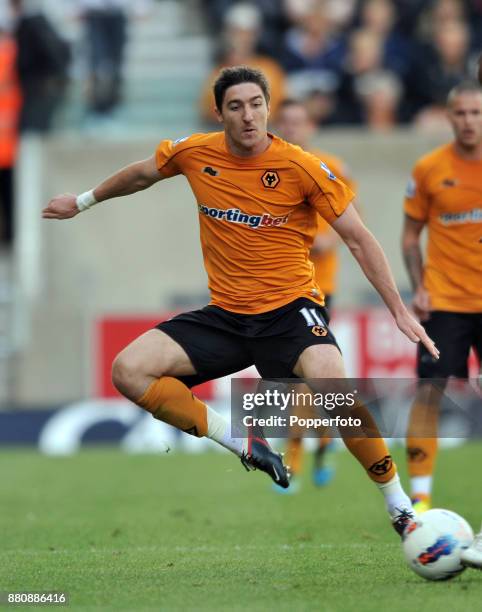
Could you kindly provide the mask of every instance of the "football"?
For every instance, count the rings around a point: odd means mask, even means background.
[[[471,544],[474,537],[472,529],[465,519],[451,511],[443,509],[432,509],[418,516],[415,521],[408,526],[403,535],[403,550],[407,561],[411,569],[423,578],[434,581],[451,579],[461,573],[465,568],[462,564],[460,558],[461,552]]]

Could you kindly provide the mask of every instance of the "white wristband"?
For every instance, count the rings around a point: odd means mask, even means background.
[[[77,196],[76,200],[76,204],[80,212],[84,211],[88,209],[97,203],[97,201],[94,195],[94,191],[90,190],[81,194]]]

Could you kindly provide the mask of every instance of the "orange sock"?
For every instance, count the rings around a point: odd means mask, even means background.
[[[303,442],[302,438],[293,438],[288,440],[287,446],[286,459],[285,463],[290,466],[291,470],[292,476],[299,474],[301,470],[303,451]]]
[[[396,466],[393,461],[385,442],[383,438],[351,438],[344,438],[344,442],[348,449],[366,470],[369,477],[374,481],[378,483],[385,483],[391,480],[397,473]]]
[[[389,481],[396,475],[397,471],[396,466],[393,462],[387,446],[379,431],[376,423],[368,410],[361,402],[357,402],[355,407],[351,412],[351,417],[360,419],[362,423],[361,429],[362,437],[355,437],[345,436],[342,427],[340,432],[348,449],[366,470],[369,477],[374,481],[378,483],[385,483]]]
[[[407,442],[406,447],[409,477],[429,476],[433,474],[438,447],[438,417],[441,398],[441,391],[428,384],[420,387],[411,411],[407,434]]]
[[[407,451],[408,472],[410,477],[425,476],[430,476],[433,474],[438,447],[438,442],[437,438],[407,438]]]
[[[160,379],[153,381],[141,398],[136,403],[149,412],[157,419],[165,422],[185,432],[198,437],[203,437],[207,435],[207,406],[192,393],[184,383],[174,377],[161,377]]]

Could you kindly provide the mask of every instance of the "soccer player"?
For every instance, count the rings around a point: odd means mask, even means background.
[[[315,149],[310,144],[316,130],[316,126],[310,117],[306,106],[300,101],[293,99],[285,99],[280,103],[276,118],[275,129],[277,134],[286,141],[310,152],[325,163],[327,167],[353,191],[355,191],[355,184],[347,172],[346,167],[342,160],[329,153]],[[314,265],[314,277],[324,296],[326,311],[330,314],[332,298],[335,290],[338,267],[337,245],[340,239],[338,235],[324,218],[318,215],[317,220],[317,230],[310,253],[310,259]],[[289,492],[295,492],[298,484],[295,477],[301,473],[303,449],[303,442],[302,433],[294,427],[290,429],[286,457],[286,463],[291,467],[291,480]],[[334,474],[334,467],[325,463],[325,455],[327,448],[331,442],[328,429],[318,440],[318,446],[315,452],[314,459],[313,481],[316,486],[323,486],[330,482]]]
[[[463,563],[468,566],[478,569],[482,569],[482,524],[479,533],[475,536],[474,541],[468,549],[462,552],[461,557]],[[482,84],[482,55],[479,55],[477,76],[479,83]],[[479,384],[482,385],[482,363],[479,375]],[[479,240],[482,244],[482,236]]]
[[[227,375],[255,364],[262,377],[341,378],[345,376],[342,358],[335,339],[324,322],[326,317],[321,292],[314,281],[308,255],[314,235],[316,214],[321,214],[346,242],[367,276],[384,300],[400,330],[415,342],[421,341],[435,358],[439,351],[402,302],[383,251],[350,204],[354,194],[315,157],[268,133],[269,87],[263,73],[243,66],[223,69],[214,86],[216,110],[224,131],[161,142],[153,156],[121,169],[92,190],[78,195],[64,194],[53,198],[42,212],[44,219],[69,219],[106,200],[131,194],[178,174],[186,175],[196,198],[202,246],[212,302],[203,309],[175,317],[138,337],[115,358],[112,372],[114,385],[122,394],[159,419],[193,435],[209,437],[238,455],[247,469],[257,468],[267,472],[278,485],[289,487],[288,473],[279,455],[273,452],[264,438],[249,435],[242,439],[231,435],[230,424],[193,394],[190,387],[203,381]],[[394,527],[400,534],[413,516],[410,500],[402,489],[396,469],[382,437],[345,437],[345,443],[383,494]]]
[[[417,375],[421,379],[412,410],[407,437],[407,453],[412,502],[417,511],[427,510],[431,504],[432,479],[437,448],[437,433],[438,411],[443,390],[423,381],[430,378],[445,379],[451,376],[461,378],[468,377],[468,360],[470,349],[474,348],[480,358],[482,354],[482,250],[480,240],[482,232],[482,88],[477,83],[465,82],[455,87],[449,94],[447,104],[448,117],[454,134],[454,140],[422,157],[415,165],[407,190],[404,207],[405,217],[402,239],[403,255],[414,293],[413,308],[426,330],[441,350],[441,359],[435,360],[423,346],[419,346],[417,357]],[[420,240],[424,226],[428,234],[427,250],[424,262]]]

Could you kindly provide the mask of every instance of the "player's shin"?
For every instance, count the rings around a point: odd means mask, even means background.
[[[387,510],[392,518],[396,519],[401,511],[412,512],[410,499],[402,488],[395,463],[393,461],[386,443],[378,429],[377,425],[367,408],[362,404],[358,402],[351,415],[361,420],[362,424],[358,435],[354,434],[352,429],[348,433],[341,427],[340,432],[348,449],[365,469],[370,479],[374,481],[384,497]]]
[[[408,471],[410,478],[411,497],[414,505],[418,506],[418,511],[424,511],[430,509],[433,474],[438,447],[438,438],[437,438],[439,406],[441,399],[440,391],[434,387],[424,384],[420,388],[412,408],[408,427],[406,448],[407,456]]]
[[[207,409],[206,404],[194,396],[187,386],[178,379],[166,376],[153,381],[139,400],[137,404],[149,412],[157,419],[167,423],[185,432],[198,437],[206,436],[208,428],[207,419]]]
[[[185,432],[198,437],[208,437],[241,456],[243,449],[243,438],[232,438],[229,423],[220,415],[195,396],[185,384],[176,378],[166,376],[153,381],[141,398],[136,403],[149,412],[157,419],[165,422]]]
[[[292,478],[301,472],[301,467],[303,455],[303,441],[301,437],[297,438],[289,438],[287,442],[286,451],[286,464],[290,466]]]

